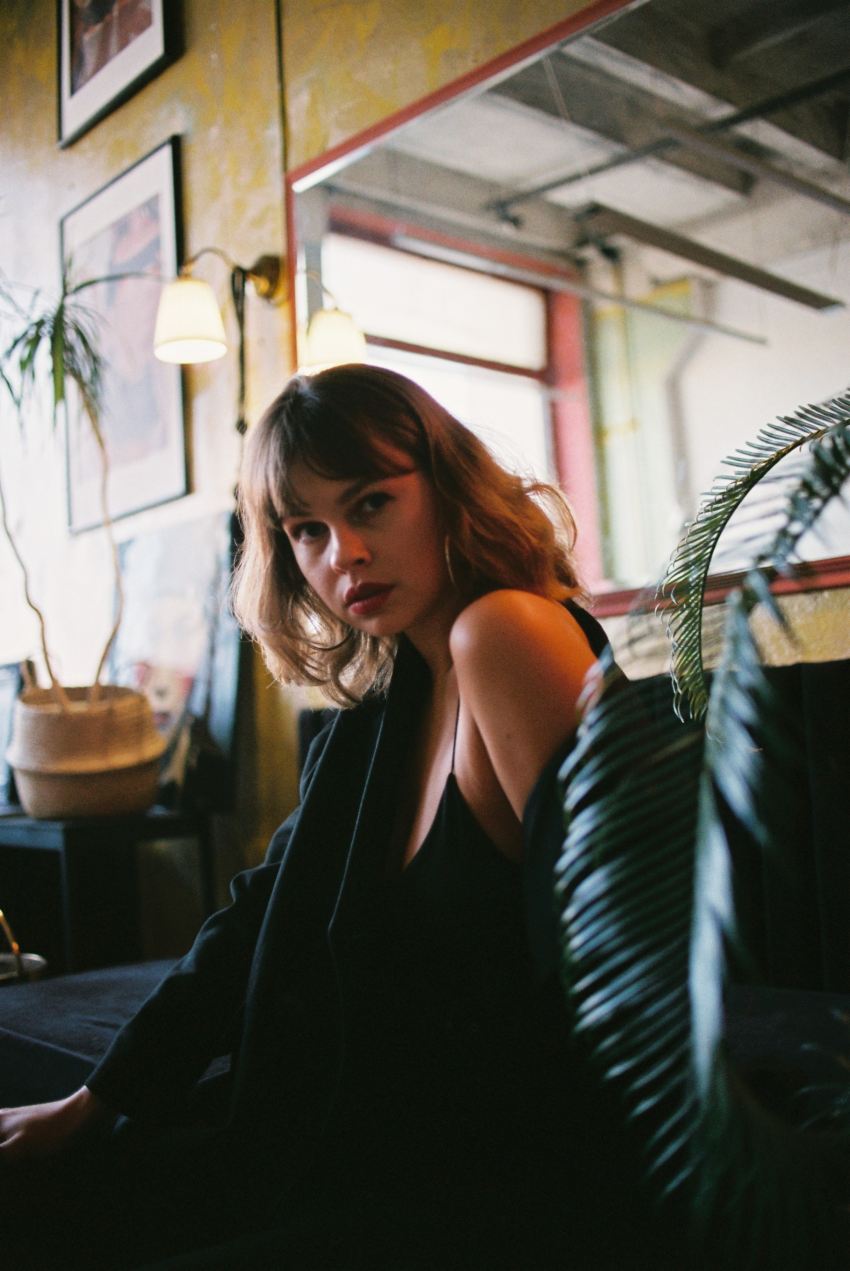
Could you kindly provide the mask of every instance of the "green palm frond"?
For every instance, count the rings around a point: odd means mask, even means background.
[[[660,595],[672,604],[668,612],[668,630],[671,642],[673,674],[678,710],[686,703],[692,718],[701,718],[708,704],[704,664],[702,613],[706,583],[719,540],[731,518],[754,488],[786,457],[837,432],[845,434],[850,417],[850,395],[843,394],[822,405],[810,405],[761,429],[756,438],[723,460],[730,471],[718,477],[677,546],[660,587]],[[774,518],[768,518],[763,534],[751,543],[751,557],[763,563],[776,557],[774,568],[783,568],[791,553],[780,540],[786,531],[797,543],[804,528],[810,528],[835,492],[834,479],[843,462],[840,454],[825,446],[821,451],[821,469],[805,465],[809,487],[798,487],[797,471],[789,473],[782,487],[797,491],[792,523],[785,521],[778,539],[773,528]]]
[[[565,983],[574,1007],[577,1031],[586,1035],[606,1076],[620,1086],[633,1117],[644,1120],[648,1168],[668,1190],[686,1189],[696,1226],[711,1249],[712,1267],[782,1269],[844,1266],[839,1249],[840,1180],[848,1178],[850,1059],[838,1074],[829,1138],[786,1123],[761,1101],[736,1070],[728,1052],[724,1006],[731,958],[746,968],[750,958],[736,919],[731,835],[738,855],[754,852],[763,871],[781,869],[785,836],[796,822],[802,743],[797,722],[774,689],[763,667],[749,619],[757,607],[787,628],[769,579],[794,559],[801,539],[843,490],[850,474],[850,397],[762,434],[740,476],[715,489],[715,508],[696,523],[690,549],[679,550],[679,584],[667,589],[688,611],[683,621],[674,610],[670,628],[691,655],[681,663],[677,691],[691,696],[692,716],[705,714],[704,727],[656,710],[608,664],[601,692],[585,712],[573,750],[562,770],[567,833],[557,872]],[[792,449],[802,452],[765,527],[754,537],[752,565],[723,607],[724,645],[709,691],[699,649],[702,587],[719,533],[747,493]]]
[[[560,774],[564,783],[567,834],[557,872],[565,982],[575,1012],[576,1030],[587,1038],[603,1072],[622,1092],[632,1117],[643,1125],[648,1168],[662,1190],[687,1192],[697,1231],[711,1235],[716,1263],[727,1271],[759,1265],[782,1271],[806,1265],[826,1266],[836,1223],[823,1198],[826,1161],[817,1141],[784,1124],[741,1080],[726,1054],[724,996],[731,948],[741,957],[727,829],[730,814],[750,831],[755,851],[777,842],[779,826],[793,824],[787,805],[797,788],[798,738],[760,665],[747,620],[749,600],[731,602],[727,650],[712,685],[708,729],[676,720],[671,709],[654,716],[638,685],[625,685],[610,665],[601,697],[585,712],[574,747]]]
[[[110,542],[118,603],[116,618],[102,654],[94,680],[97,685],[123,609],[119,562],[106,499],[107,457],[100,419],[103,390],[104,360],[98,348],[98,314],[81,302],[80,293],[105,278],[72,285],[66,270],[59,299],[54,303],[42,304],[39,292],[33,292],[27,306],[18,302],[4,277],[0,274],[0,303],[5,311],[0,314],[4,326],[11,322],[16,330],[6,346],[0,349],[0,385],[7,391],[17,416],[19,429],[24,433],[30,418],[28,403],[40,379],[48,379],[52,390],[52,420],[55,429],[60,405],[68,405],[68,383],[74,384],[79,402],[102,456],[101,497],[104,523]],[[47,642],[44,615],[32,596],[26,563],[17,545],[7,513],[5,494],[0,480],[0,527],[9,541],[23,577],[24,598],[38,620],[43,660],[54,691],[64,710],[68,708],[67,698],[54,670]]]
[[[63,292],[57,304],[27,321],[0,355],[2,379],[15,405],[22,427],[25,415],[24,406],[38,379],[40,355],[47,355],[52,391],[54,422],[58,407],[66,401],[68,381],[75,385],[87,417],[94,424],[99,418],[102,394],[103,360],[97,341],[97,315],[75,297]]]
[[[577,1032],[587,1034],[607,1075],[622,1082],[634,1115],[642,1114],[652,1127],[652,1168],[663,1172],[667,1186],[675,1187],[689,1173],[688,1134],[695,1112],[689,1073],[690,1024],[687,1006],[689,916],[694,887],[693,839],[702,742],[699,731],[650,722],[638,693],[623,687],[615,667],[607,666],[602,695],[584,715],[574,747],[560,775],[564,785],[568,831],[557,872],[556,893],[562,917],[564,979],[574,1006]],[[658,817],[657,799],[646,798],[647,789],[664,796],[663,817]]]
[[[838,1229],[838,1197],[830,1197],[829,1175],[840,1184],[831,1142],[807,1134],[777,1118],[739,1078],[725,1048],[722,1002],[730,946],[746,965],[751,961],[735,919],[730,825],[734,827],[737,851],[756,853],[766,875],[783,869],[790,827],[798,824],[803,746],[800,723],[768,680],[748,618],[757,605],[765,606],[776,622],[784,621],[764,574],[754,569],[743,587],[727,601],[726,648],[712,683],[707,715],[704,765],[695,851],[698,863],[690,952],[690,998],[693,1028],[692,1073],[701,1109],[693,1143],[697,1162],[694,1214],[704,1228],[718,1227],[721,1211],[725,1226],[721,1265],[732,1265],[736,1250],[743,1266],[758,1265],[777,1269],[834,1265]]]

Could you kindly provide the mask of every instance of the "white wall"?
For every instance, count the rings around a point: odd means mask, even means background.
[[[802,198],[775,192],[763,188],[748,209],[682,230],[699,241],[844,302],[844,307],[817,311],[739,281],[709,273],[667,253],[624,244],[623,275],[625,294],[637,297],[678,276],[700,276],[701,306],[697,313],[714,323],[758,338],[759,344],[722,333],[696,333],[678,377],[676,395],[681,411],[681,433],[685,458],[684,485],[690,494],[688,515],[694,514],[699,496],[723,469],[722,459],[780,415],[789,415],[802,405],[820,402],[846,390],[850,384],[850,217]],[[801,554],[808,558],[850,554],[850,513],[835,511],[824,521],[825,540],[808,539]],[[597,284],[611,288],[611,274],[601,267],[597,272]],[[658,425],[670,434],[673,425],[669,417]],[[665,491],[645,491],[646,498],[661,498]]]
[[[816,312],[763,292],[754,297],[751,289],[739,283],[723,281],[713,289],[712,319],[764,335],[767,343],[760,347],[717,336],[707,338],[692,360],[684,381],[690,464],[701,487],[712,477],[718,457],[781,413],[789,414],[799,405],[819,401],[845,389],[850,382],[850,308]],[[777,263],[776,272],[812,287],[819,278],[825,290],[850,304],[850,243],[845,242]]]

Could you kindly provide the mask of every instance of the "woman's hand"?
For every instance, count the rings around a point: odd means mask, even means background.
[[[68,1097],[57,1101],[0,1110],[0,1161],[12,1162],[41,1159],[59,1153],[82,1133],[108,1120],[111,1115],[102,1102],[85,1086]]]

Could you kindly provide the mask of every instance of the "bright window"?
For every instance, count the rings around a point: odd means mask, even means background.
[[[535,380],[430,357],[387,349],[376,349],[370,352],[369,362],[399,371],[420,384],[458,419],[469,427],[483,440],[506,467],[540,479],[554,480],[554,467],[549,443],[548,406],[542,386]]]
[[[331,233],[322,242],[322,277],[344,309],[346,297],[361,327],[369,333],[472,357],[491,360],[530,370],[542,371],[547,361],[545,308],[540,292],[534,288],[348,236]]]
[[[329,233],[322,242],[322,278],[339,306],[350,313],[370,340],[369,362],[401,371],[422,385],[446,408],[479,435],[507,467],[544,480],[556,480],[552,451],[550,414],[544,378],[547,360],[546,306],[544,295],[538,289],[345,235]],[[499,364],[498,369],[477,365],[478,360]]]

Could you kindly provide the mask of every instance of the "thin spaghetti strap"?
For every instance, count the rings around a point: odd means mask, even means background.
[[[451,774],[454,775],[457,738],[459,721],[460,705],[460,698],[458,694],[458,701],[457,706],[452,749],[451,766]]]

